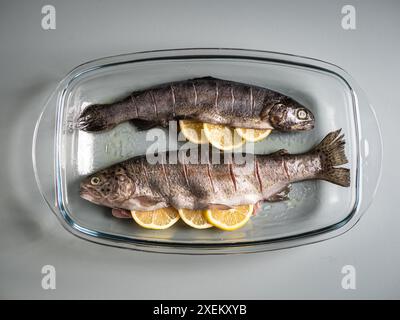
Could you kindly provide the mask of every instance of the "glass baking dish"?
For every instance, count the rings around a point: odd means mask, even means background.
[[[374,112],[361,89],[345,71],[332,64],[309,58],[280,53],[235,49],[180,49],[144,52],[110,57],[89,62],[77,67],[62,80],[47,102],[37,122],[33,140],[33,163],[38,186],[45,200],[67,230],[82,238],[102,244],[148,251],[191,254],[239,253],[279,249],[321,241],[341,234],[354,226],[373,199],[379,180],[381,169],[382,146],[379,128]],[[123,123],[110,131],[92,134],[75,129],[76,118],[88,104],[111,102],[133,91],[166,82],[192,78],[210,76],[263,86],[287,94],[311,109],[317,119],[314,130],[297,133],[284,133],[274,132],[265,140],[256,144],[255,153],[269,153],[284,147],[292,153],[307,151],[331,131],[341,128],[345,134],[347,155],[351,172],[351,187],[344,188],[322,181],[311,181],[294,184],[288,201],[279,203],[265,203],[259,213],[243,228],[232,232],[225,232],[214,229],[198,230],[190,228],[180,221],[168,230],[154,231],[141,228],[131,219],[117,219],[111,215],[111,209],[92,204],[79,197],[79,183],[85,176],[98,170],[136,155],[144,154],[149,143],[144,140],[145,132],[138,132],[130,123]]]

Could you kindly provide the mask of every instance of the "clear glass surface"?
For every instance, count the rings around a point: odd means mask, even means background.
[[[374,112],[361,89],[345,71],[335,65],[309,58],[278,53],[235,49],[180,49],[137,53],[100,59],[79,66],[66,76],[49,99],[37,123],[33,141],[33,164],[38,185],[45,200],[67,230],[85,239],[104,244],[142,250],[173,253],[200,254],[252,252],[284,248],[319,241],[336,236],[348,230],[356,223],[372,201],[378,184],[381,170],[382,144],[379,128]],[[288,201],[279,203],[265,203],[259,213],[244,228],[231,232],[225,232],[214,229],[199,230],[193,229],[179,222],[167,230],[154,231],[141,228],[129,219],[119,219],[112,217],[110,209],[92,204],[79,197],[79,183],[86,175],[133,156],[144,154],[146,149],[152,142],[146,142],[145,132],[139,132],[129,123],[122,124],[110,131],[92,134],[75,129],[76,118],[88,104],[111,102],[136,90],[166,82],[189,79],[202,76],[210,76],[263,86],[291,96],[311,109],[316,117],[316,127],[312,131],[296,133],[273,133],[265,140],[255,145],[255,153],[269,153],[284,147],[292,153],[307,151],[331,131],[341,128],[345,134],[347,155],[351,172],[351,187],[344,188],[322,181],[311,181],[294,184]]]

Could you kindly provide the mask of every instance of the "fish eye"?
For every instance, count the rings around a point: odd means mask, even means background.
[[[307,114],[305,110],[304,109],[300,109],[299,111],[298,109],[297,116],[300,120],[303,120],[307,118]]]
[[[96,177],[92,177],[90,181],[92,185],[98,185],[100,182],[100,178]]]

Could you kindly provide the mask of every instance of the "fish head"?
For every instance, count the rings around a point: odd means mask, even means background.
[[[83,111],[79,117],[77,123],[77,127],[81,130],[91,132],[96,131],[100,131],[110,129],[116,125],[111,121],[113,120],[110,114],[109,109],[107,105],[101,105],[95,104],[87,107]]]
[[[285,98],[276,103],[269,109],[268,118],[269,121],[275,130],[276,129],[282,131],[303,131],[313,129],[315,123],[315,119],[313,113],[308,109],[296,101],[288,97]]]
[[[87,177],[80,183],[80,196],[85,199],[93,203],[113,208],[124,208],[127,201],[131,198],[135,191],[135,183],[128,176],[124,168],[120,166],[108,168]]]

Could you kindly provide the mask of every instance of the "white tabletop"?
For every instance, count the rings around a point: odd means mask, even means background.
[[[399,173],[399,130],[400,108],[398,96],[400,68],[399,61],[400,1],[353,1],[356,11],[356,30],[344,30],[341,25],[343,1],[263,1],[93,1],[67,1],[53,0],[48,2],[56,8],[56,30],[43,30],[41,25],[43,1],[8,1],[1,4],[0,17],[0,223],[0,298],[134,298],[138,299],[177,298],[238,298],[400,298],[400,213],[397,204]],[[242,255],[208,256],[188,256],[145,253],[102,246],[79,239],[62,228],[41,197],[36,185],[32,167],[31,148],[34,126],[46,98],[66,73],[79,64],[95,58],[137,51],[184,47],[230,47],[265,50],[298,54],[333,62],[348,71],[366,92],[380,122],[384,145],[383,171],[380,187],[372,205],[354,228],[342,236],[320,243],[279,251]],[[353,265],[356,271],[356,290],[344,290],[341,284],[343,276],[341,270],[344,265]],[[56,272],[56,289],[42,289],[43,265],[54,265]]]

